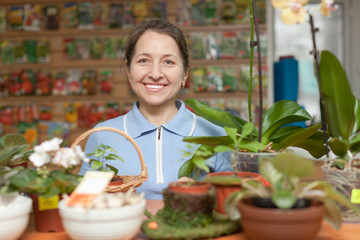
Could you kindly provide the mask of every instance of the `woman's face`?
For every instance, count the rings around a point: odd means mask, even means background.
[[[160,106],[174,103],[177,95],[181,87],[185,83],[187,76],[187,72],[185,73],[180,51],[174,39],[170,36],[152,31],[146,31],[139,39],[135,47],[135,51],[129,68],[127,72],[130,83],[132,89],[139,98],[141,104],[147,104],[151,106]]]

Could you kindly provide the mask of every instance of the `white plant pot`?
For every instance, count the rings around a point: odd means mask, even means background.
[[[6,206],[0,206],[0,240],[14,240],[19,238],[24,232],[28,225],[29,221],[30,214],[32,207],[32,200],[28,197],[23,196],[16,194],[2,194],[1,197],[3,202],[5,202]]]
[[[65,201],[63,200],[59,202],[59,209],[63,224],[66,231],[72,239],[77,240],[119,240],[132,239],[139,231],[141,226],[143,214],[145,210],[146,201],[144,198],[140,203],[130,206],[126,206],[118,208],[90,209],[79,207],[69,207],[65,205]]]

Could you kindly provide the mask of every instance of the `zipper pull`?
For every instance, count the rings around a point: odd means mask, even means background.
[[[161,127],[158,127],[158,140],[160,140],[161,134]]]

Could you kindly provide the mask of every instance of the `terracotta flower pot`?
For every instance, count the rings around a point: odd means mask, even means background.
[[[209,192],[211,185],[212,184],[202,182],[198,182],[197,181],[193,182],[173,182],[169,184],[169,190],[173,192],[180,193],[186,193],[199,194],[203,194]]]
[[[302,208],[283,210],[275,208],[268,208],[256,207],[252,205],[252,199],[244,199],[238,202],[238,207],[242,215],[241,220],[242,226],[245,233],[251,240],[314,240],[320,229],[322,220],[326,210],[324,205],[319,202],[312,202],[311,206],[307,208]]]
[[[226,214],[226,212],[224,208],[224,203],[228,195],[232,192],[241,190],[241,186],[233,185],[226,186],[222,185],[217,185],[213,184],[214,187],[216,192],[216,206],[215,211],[222,214]],[[237,175],[238,177],[256,179],[262,180],[262,176],[260,174],[251,172],[238,172]],[[215,176],[230,176],[234,174],[233,172],[215,172],[214,173],[210,173],[206,176],[208,177]]]
[[[37,231],[42,232],[58,232],[65,231],[59,214],[58,203],[62,198],[61,196],[46,199],[42,198],[39,198],[39,196],[34,194],[29,194],[33,202],[33,207],[35,226]]]

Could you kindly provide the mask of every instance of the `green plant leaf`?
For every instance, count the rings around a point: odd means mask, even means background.
[[[97,158],[105,156],[106,152],[105,150],[101,149],[97,148],[99,149],[96,149],[93,153],[93,155]]]
[[[278,208],[283,209],[287,209],[292,208],[295,204],[297,200],[297,199],[292,192],[287,190],[282,189],[280,190],[275,192],[271,195],[271,199],[272,201]]]
[[[110,168],[110,170],[114,172],[114,175],[117,175],[118,171],[118,169],[108,164],[105,165],[109,168]]]
[[[211,108],[207,105],[201,101],[191,98],[189,98],[183,101],[192,108],[195,113],[201,116],[211,122],[219,126],[224,127],[226,126],[238,129],[240,133],[240,131],[242,127],[246,122],[246,121],[236,117],[231,114],[230,112],[226,111],[216,110]]]
[[[293,176],[301,178],[304,177],[311,175],[314,169],[314,163],[313,161],[289,152],[283,152],[276,156],[271,160],[273,160],[273,164],[274,166],[278,171],[286,176]]]
[[[220,136],[216,137],[206,136],[197,136],[195,137],[184,137],[183,140],[185,142],[200,144],[205,144],[210,146],[225,145],[229,145],[235,142],[228,136]]]
[[[29,183],[33,182],[38,177],[35,169],[28,168],[21,171],[15,175],[9,178],[9,182],[14,186],[18,188],[23,188],[27,187]]]
[[[336,202],[330,199],[323,199],[326,209],[326,214],[325,212],[324,220],[330,224],[334,229],[339,230],[342,224],[342,215],[340,209],[336,203]]]
[[[360,152],[360,134],[358,134],[352,138],[350,142],[351,148],[350,146],[350,150],[354,153],[356,153]]]
[[[347,151],[349,148],[348,144],[342,139],[337,137],[331,138],[328,142],[329,145],[332,150],[337,156],[342,157],[346,156],[347,152]]]
[[[353,133],[354,133],[358,132],[360,135],[359,131],[360,133],[360,100],[358,99],[356,99],[355,109],[354,113],[355,111],[355,120]]]
[[[263,125],[262,123],[263,131],[262,142],[265,144],[269,143],[269,140],[272,134],[276,131],[281,127],[287,124],[303,121],[311,120],[312,119],[311,115],[298,104],[295,102],[288,100],[283,100],[276,102],[264,113],[263,120]]]
[[[216,185],[227,186],[241,186],[242,180],[242,178],[232,175],[228,175],[230,176],[213,176],[205,177],[202,181]]]
[[[189,160],[185,161],[181,166],[178,173],[178,178],[185,177],[191,177],[191,174],[195,168],[196,167],[191,160],[190,158]]]
[[[320,89],[325,115],[325,119],[328,125],[328,128],[332,137],[340,137],[347,141],[353,131],[355,122],[354,117],[354,112],[356,101],[356,99],[352,93],[346,74],[336,56],[329,51],[322,51],[321,54],[319,67],[321,79]]]
[[[95,161],[97,160],[93,161],[91,165],[92,167],[92,169],[97,170],[103,167],[103,163],[99,161]]]
[[[6,134],[0,138],[0,146],[2,146],[4,148],[10,148],[15,147],[19,145],[27,145],[27,141],[25,137],[23,135],[19,134]]]
[[[233,148],[228,146],[220,145],[218,147],[217,145],[214,149],[214,151],[220,153],[220,152],[224,152],[233,150]]]
[[[123,158],[115,154],[109,154],[104,158],[107,160],[119,160],[123,162],[124,162]]]
[[[224,204],[224,208],[226,212],[228,217],[232,220],[236,220],[240,219],[241,215],[241,214],[237,206],[238,202],[246,196],[246,192],[244,191],[234,191],[236,192],[231,192],[225,200]]]
[[[252,134],[255,128],[256,127],[252,124],[254,123],[248,122],[243,126],[243,128],[241,132],[242,137],[246,137]]]

